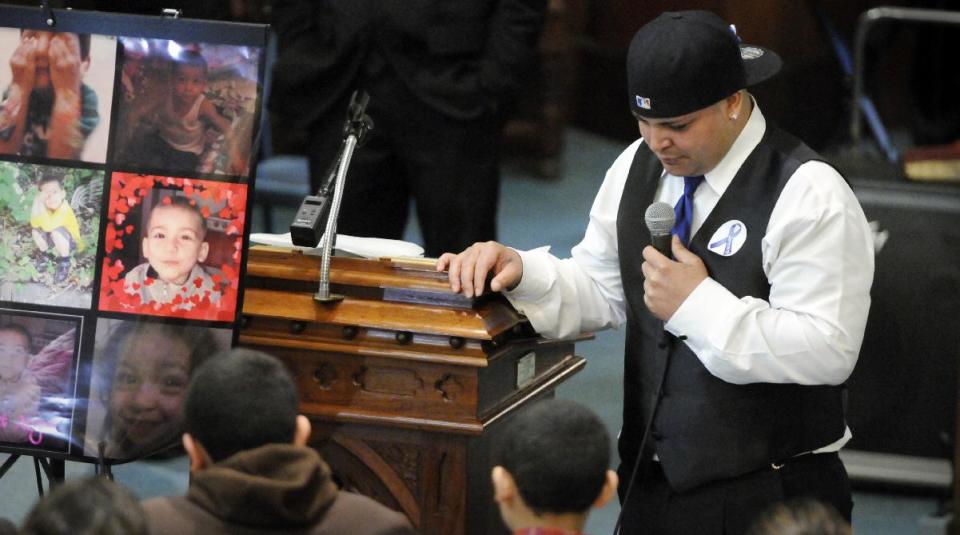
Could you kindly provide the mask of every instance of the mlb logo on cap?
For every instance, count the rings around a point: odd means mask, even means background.
[[[648,110],[651,109],[651,103],[650,98],[642,97],[638,95],[636,97],[636,104],[639,108]]]

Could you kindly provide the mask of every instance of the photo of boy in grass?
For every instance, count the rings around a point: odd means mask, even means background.
[[[7,162],[0,162],[0,280],[0,300],[83,308],[90,307],[103,189],[103,171]]]
[[[78,224],[74,211],[66,201],[66,196],[61,179],[56,173],[42,176],[37,183],[38,192],[34,198],[31,212],[30,225],[32,229],[32,237],[40,252],[37,262],[38,272],[46,269],[49,259],[55,259],[56,264],[54,282],[61,283],[67,278],[71,265],[71,255],[83,246]]]

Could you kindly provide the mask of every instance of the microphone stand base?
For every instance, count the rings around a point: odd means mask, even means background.
[[[326,303],[333,303],[341,301],[346,297],[344,295],[334,294],[323,295],[318,291],[314,296],[314,300],[319,302]]]

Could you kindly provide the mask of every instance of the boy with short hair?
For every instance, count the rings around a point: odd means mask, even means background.
[[[168,96],[132,113],[128,121],[134,128],[143,117],[155,122],[156,130],[132,148],[131,159],[139,165],[196,171],[202,167],[201,157],[208,148],[207,126],[211,126],[226,137],[227,152],[230,162],[227,167],[230,172],[241,175],[243,165],[231,139],[231,124],[205,95],[207,83],[208,65],[202,54],[195,50],[183,50],[174,63],[171,81],[171,91]]]
[[[191,310],[194,306],[194,297],[209,298],[210,302],[219,302],[220,293],[211,277],[201,265],[208,255],[209,245],[206,241],[206,221],[198,208],[182,198],[167,197],[152,209],[144,233],[141,252],[147,261],[130,270],[125,277],[125,291],[129,294],[140,294],[141,303],[174,304],[173,310]]]
[[[33,201],[30,223],[32,230],[32,237],[42,255],[52,253],[58,258],[54,279],[58,283],[63,282],[69,274],[71,254],[82,246],[79,227],[75,214],[66,199],[66,193],[59,176],[47,173],[38,181],[38,192]],[[46,264],[41,257],[40,267]]]
[[[601,507],[612,497],[618,482],[618,475],[608,468],[610,459],[610,439],[604,425],[592,411],[574,401],[555,399],[539,402],[519,413],[508,426],[495,454],[492,473],[494,496],[504,521],[515,535],[580,535],[592,507]]]
[[[812,497],[790,499],[782,502],[777,502],[770,506],[757,517],[747,531],[747,535],[852,535],[852,528],[849,522],[839,514],[832,505]]]
[[[90,535],[110,533],[120,533],[128,535],[148,535],[149,529],[143,508],[131,491],[120,484],[101,476],[87,476],[82,478],[65,481],[52,487],[51,492],[37,501],[25,519],[19,533],[23,535]]]
[[[236,348],[215,356],[199,367],[191,379],[183,409],[186,430],[182,442],[190,461],[190,483],[186,496],[153,498],[143,503],[153,533],[198,533],[211,534],[297,533],[312,535],[413,535],[414,531],[405,517],[368,497],[338,489],[332,471],[316,450],[308,446],[311,430],[311,421],[299,413],[297,388],[289,371],[280,360],[262,352],[246,348]]]

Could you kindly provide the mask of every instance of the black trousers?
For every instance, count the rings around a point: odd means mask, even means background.
[[[709,483],[685,492],[675,492],[669,487],[658,462],[648,461],[641,466],[637,482],[623,507],[622,534],[627,535],[688,535],[736,535],[745,533],[756,517],[774,503],[801,497],[815,498],[832,506],[849,521],[853,512],[850,483],[844,466],[836,453],[803,455],[787,461],[778,469],[769,467],[735,478]],[[633,467],[620,466],[621,483],[625,481]]]
[[[427,256],[435,257],[444,252],[458,252],[477,241],[496,239],[496,214],[499,190],[499,148],[501,123],[493,113],[470,120],[458,120],[442,114],[418,100],[389,69],[385,67],[377,74],[368,77],[357,85],[370,94],[368,113],[375,125],[364,145],[356,149],[347,176],[337,229],[340,234],[400,239],[404,232],[410,200],[414,200]],[[347,98],[317,122],[309,134],[308,153],[314,192],[327,176],[341,148],[343,129],[348,103]]]

